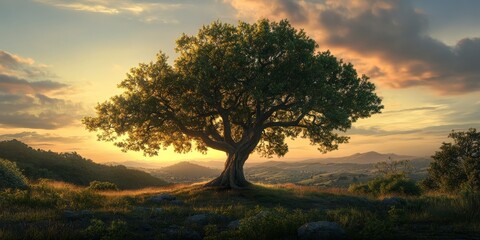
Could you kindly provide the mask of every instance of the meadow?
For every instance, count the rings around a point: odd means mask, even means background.
[[[348,239],[480,239],[480,196],[474,194],[452,195],[435,192],[426,192],[419,196],[394,196],[384,195],[376,196],[349,192],[345,189],[335,188],[322,188],[289,184],[270,185],[256,184],[248,190],[223,190],[204,188],[199,184],[188,185],[180,184],[161,187],[119,191],[99,191],[62,182],[47,180],[40,180],[24,190],[3,190],[0,194],[0,239],[297,239],[297,229],[305,223],[315,221],[334,221],[344,228]]]

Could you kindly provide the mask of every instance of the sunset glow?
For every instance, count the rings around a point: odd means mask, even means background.
[[[338,151],[322,154],[305,139],[289,140],[289,151],[283,160],[315,158],[330,156],[341,156],[370,151],[417,156],[430,156],[436,151],[452,130],[464,130],[470,128],[480,128],[480,33],[478,29],[480,1],[468,0],[449,1],[437,0],[408,0],[404,1],[370,0],[361,1],[335,0],[270,1],[264,0],[153,1],[133,0],[110,1],[100,0],[41,0],[23,1],[7,0],[0,3],[0,128],[0,140],[18,139],[35,148],[64,152],[74,151],[97,162],[136,160],[155,161],[206,160],[225,160],[225,153],[211,149],[206,155],[196,152],[178,154],[168,147],[155,157],[146,157],[140,152],[122,152],[110,142],[97,142],[95,133],[89,133],[81,123],[82,117],[93,116],[95,105],[120,92],[117,85],[131,68],[141,63],[153,61],[159,49],[167,54],[172,65],[177,55],[174,50],[175,42],[183,33],[193,36],[201,26],[217,20],[234,24],[239,20],[253,22],[261,18],[267,18],[273,21],[288,19],[293,26],[303,30],[319,44],[318,51],[328,51],[347,62],[352,62],[360,74],[366,74],[377,87],[377,94],[382,97],[384,106],[382,113],[358,121],[345,134],[351,137],[350,143],[341,145]],[[265,160],[255,154],[249,157],[251,161]]]

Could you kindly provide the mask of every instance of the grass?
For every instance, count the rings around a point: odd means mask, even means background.
[[[205,239],[296,239],[296,231],[302,224],[312,221],[335,221],[346,230],[348,239],[422,239],[441,238],[445,239],[464,238],[474,238],[480,235],[480,199],[479,195],[460,196],[437,193],[426,193],[420,196],[404,197],[405,202],[397,205],[384,205],[381,200],[384,196],[377,197],[352,193],[344,189],[326,189],[298,186],[290,184],[272,185],[262,185],[258,184],[247,190],[226,190],[206,189],[198,185],[176,185],[160,188],[153,188],[125,191],[94,191],[62,182],[42,181],[33,185],[27,190],[7,190],[0,192],[0,239],[184,239],[192,236],[192,230]],[[184,204],[156,203],[149,201],[149,197],[162,193],[168,193],[176,196]],[[187,221],[188,217],[203,213],[208,214],[207,222],[201,224]],[[239,229],[230,229],[226,226],[233,220],[240,220]]]

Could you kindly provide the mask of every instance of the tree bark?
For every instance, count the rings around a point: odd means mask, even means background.
[[[245,188],[252,184],[245,179],[243,168],[244,164],[248,157],[250,153],[233,152],[235,153],[229,153],[226,161],[224,169],[220,176],[205,184],[205,187],[215,187],[229,189],[238,189]]]

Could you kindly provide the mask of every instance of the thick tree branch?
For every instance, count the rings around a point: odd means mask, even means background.
[[[301,113],[296,119],[292,121],[280,122],[269,122],[263,125],[263,129],[265,129],[275,127],[290,127],[299,126],[301,120],[305,117],[306,113]]]

